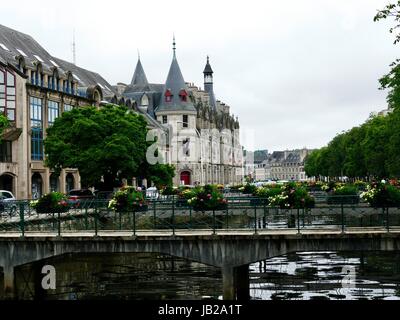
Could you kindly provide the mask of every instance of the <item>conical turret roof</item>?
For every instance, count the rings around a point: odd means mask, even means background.
[[[164,88],[163,93],[160,104],[156,111],[156,112],[163,111],[190,111],[197,112],[193,104],[190,100],[188,96],[189,92],[180,69],[178,62],[176,58],[175,49],[175,40],[174,42],[174,49],[173,57],[169,71]],[[186,101],[181,99],[180,95],[183,90],[187,93],[187,97]],[[166,96],[167,91],[172,95],[170,101],[167,101]]]
[[[144,71],[144,70],[139,57],[137,64],[132,78],[131,85],[148,85],[148,81]]]

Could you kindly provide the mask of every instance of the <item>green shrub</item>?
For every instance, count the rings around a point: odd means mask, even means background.
[[[35,209],[37,213],[52,213],[65,212],[69,210],[69,206],[67,201],[67,197],[63,194],[59,192],[52,192],[42,196],[40,199],[31,201],[30,203],[31,207]]]
[[[375,183],[367,186],[367,190],[360,195],[360,197],[369,203],[373,207],[396,207],[400,206],[400,190],[395,186],[388,184],[379,183]]]
[[[243,189],[238,189],[241,190],[243,194],[255,194],[255,193],[257,189],[258,188],[254,185],[250,184],[245,184],[247,185],[244,185]]]
[[[176,195],[178,193],[178,189],[176,188],[171,187],[173,186],[166,186],[161,192],[162,195]]]

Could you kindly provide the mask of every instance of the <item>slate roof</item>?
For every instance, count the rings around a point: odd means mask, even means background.
[[[116,94],[116,92],[110,84],[102,77],[97,73],[84,69],[64,60],[55,57],[50,54],[35,40],[31,36],[4,26],[0,24],[0,63],[13,65],[13,66],[18,69],[18,61],[17,57],[23,57],[26,67],[34,68],[36,64],[41,63],[44,72],[50,74],[51,74],[56,67],[60,76],[65,76],[68,71],[80,79],[74,77],[74,81],[78,83],[78,87],[85,88],[96,85],[100,86],[104,97]],[[1,45],[2,43],[8,50],[4,49]]]
[[[141,85],[145,87],[148,86],[148,81],[146,76],[142,65],[140,59],[138,59],[136,67],[132,78],[131,83],[132,86],[137,85]]]
[[[188,89],[181,72],[174,50],[173,58],[171,64],[163,92],[163,97],[168,89],[172,94],[171,102],[166,102],[164,98],[161,99],[160,104],[155,111],[157,112],[164,111],[179,111],[183,110],[197,112],[193,104],[188,97],[187,102],[180,100],[179,94],[181,90],[185,90],[189,96]]]
[[[209,63],[209,58],[207,55],[207,62],[205,68],[203,72],[205,74],[212,74],[213,72],[213,71],[210,64]]]

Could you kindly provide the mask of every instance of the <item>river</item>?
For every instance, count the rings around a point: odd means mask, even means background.
[[[56,257],[43,262],[26,265],[17,268],[16,273],[17,294],[19,299],[71,300],[126,299],[132,300],[205,299],[222,299],[222,281],[220,269],[214,267],[178,258],[157,254],[141,253],[131,254],[108,254],[82,255],[72,254]],[[267,300],[354,299],[400,299],[400,252],[297,252],[250,264],[250,299]],[[40,271],[43,264],[52,264],[56,270],[56,282],[57,286],[55,290],[43,290],[38,286]]]

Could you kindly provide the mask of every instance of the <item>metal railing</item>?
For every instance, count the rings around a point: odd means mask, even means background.
[[[213,210],[197,211],[183,200],[176,197],[171,197],[161,200],[151,200],[139,210],[120,212],[110,209],[106,200],[81,201],[78,205],[66,209],[61,212],[38,212],[31,207],[29,201],[9,201],[0,213],[0,234],[17,233],[23,236],[27,233],[51,232],[60,236],[64,233],[75,232],[86,232],[97,236],[99,232],[114,231],[127,231],[134,235],[142,231],[166,231],[175,234],[177,230],[192,230],[203,231],[214,234],[223,231],[239,232],[247,230],[255,233],[274,230],[294,230],[298,233],[311,230],[334,230],[343,232],[357,228],[384,230],[388,232],[400,229],[400,208],[395,207],[387,208],[373,208],[363,204],[319,204],[312,208],[282,208],[268,206],[265,199],[237,196],[239,197],[229,197],[226,206],[221,210]]]

